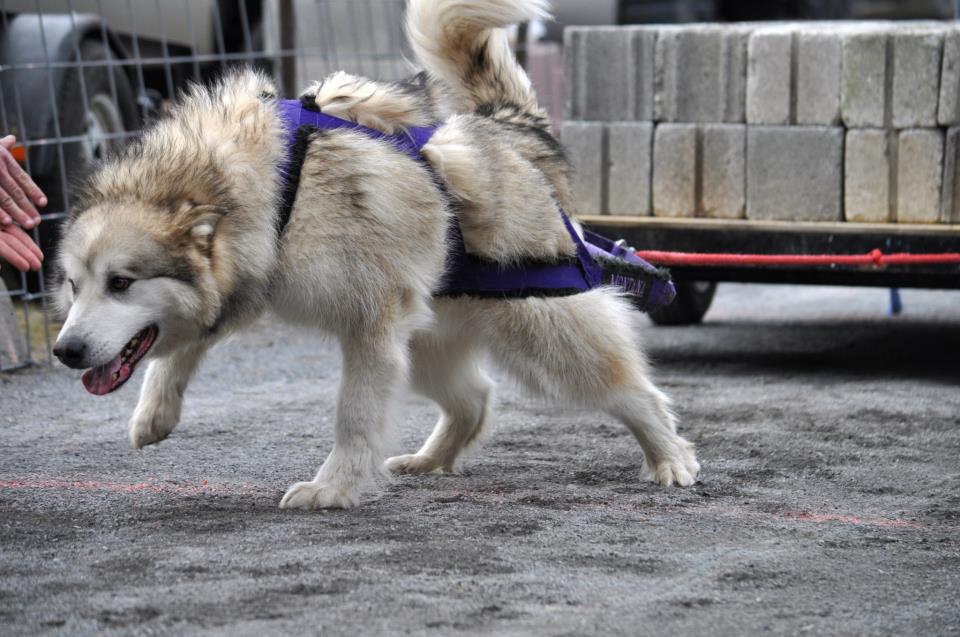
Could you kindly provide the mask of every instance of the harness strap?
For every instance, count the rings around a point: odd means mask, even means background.
[[[436,296],[453,297],[464,295],[499,298],[511,298],[531,296],[566,296],[586,291],[602,284],[603,271],[593,259],[566,214],[560,211],[567,229],[576,244],[577,252],[576,257],[559,257],[555,260],[549,261],[528,259],[506,264],[470,254],[466,251],[459,224],[452,224],[450,235],[451,248],[447,272]]]
[[[454,215],[450,226],[447,271],[435,296],[452,297],[465,295],[482,297],[517,298],[532,296],[568,296],[589,290],[604,284],[611,284],[637,296],[643,309],[667,303],[675,296],[673,286],[666,271],[656,269],[617,243],[588,231],[583,240],[567,215],[558,208],[566,228],[576,247],[576,255],[550,261],[530,260],[504,264],[470,254],[466,250],[458,218]],[[446,194],[445,186],[422,156],[421,151],[441,125],[409,128],[400,133],[392,135],[320,112],[312,103],[295,100],[279,100],[278,108],[286,129],[287,158],[280,167],[280,178],[283,182],[283,203],[277,219],[277,236],[281,238],[289,221],[299,185],[301,169],[309,146],[310,136],[316,130],[348,129],[390,144],[397,150],[426,166],[440,190]]]
[[[314,130],[328,130],[347,129],[361,133],[373,139],[386,141],[399,151],[418,161],[423,162],[420,152],[440,125],[425,127],[411,127],[398,134],[390,135],[374,129],[320,112],[312,102],[296,100],[280,100],[276,103],[286,132],[285,146],[288,150],[286,158],[280,167],[279,176],[282,181],[283,202],[277,221],[277,236],[281,237],[288,223],[299,185],[301,169],[309,146],[309,135]]]
[[[302,127],[307,126],[322,130],[350,129],[373,139],[386,141],[415,160],[422,161],[420,152],[438,128],[440,124],[424,127],[409,127],[399,133],[391,135],[356,123],[326,114],[316,109],[311,102],[305,104],[299,100],[280,100],[278,104],[281,116],[287,128],[287,148],[292,147],[297,131]]]

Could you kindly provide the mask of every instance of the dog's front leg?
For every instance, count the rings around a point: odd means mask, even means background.
[[[407,364],[406,343],[399,339],[367,338],[349,338],[342,342],[343,358],[343,372],[338,401],[334,446],[313,481],[296,483],[288,489],[280,504],[281,508],[348,508],[358,504],[362,494],[388,478],[383,465],[386,455],[388,414],[397,386]]]
[[[141,391],[138,403],[130,422],[129,435],[131,445],[138,449],[164,440],[179,423],[184,393],[188,384],[209,346],[206,342],[189,345],[163,358],[155,359],[150,362]]]

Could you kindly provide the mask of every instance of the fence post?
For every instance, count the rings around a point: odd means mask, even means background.
[[[528,22],[523,22],[518,25],[517,33],[516,52],[516,57],[517,61],[522,68],[527,68],[528,54]]]
[[[280,74],[283,96],[295,95],[297,91],[296,66],[296,57],[293,53],[296,41],[296,22],[294,13],[293,0],[279,0],[279,41],[281,52],[281,65]]]

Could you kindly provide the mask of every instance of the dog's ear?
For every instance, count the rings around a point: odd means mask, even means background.
[[[220,209],[213,207],[209,207],[194,219],[190,234],[192,239],[196,246],[205,252],[208,252],[213,242],[218,224],[223,215]]]
[[[217,206],[201,204],[188,200],[181,203],[179,207],[179,216],[184,222],[181,226],[189,229],[190,239],[196,247],[203,251],[208,252],[213,242],[219,221],[223,216],[223,210]]]

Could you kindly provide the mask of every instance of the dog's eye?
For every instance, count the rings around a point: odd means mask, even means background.
[[[72,279],[68,279],[68,282],[70,286],[72,294],[76,296],[77,291],[77,287],[75,283]]]
[[[132,279],[125,277],[121,277],[112,277],[108,283],[109,290],[113,292],[122,292],[128,289],[132,282]]]

